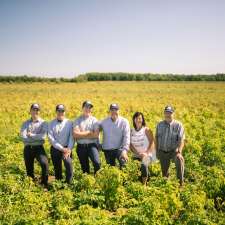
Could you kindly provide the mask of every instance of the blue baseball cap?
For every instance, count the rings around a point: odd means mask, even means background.
[[[40,105],[37,103],[33,103],[30,108],[31,109],[33,109],[40,110]]]
[[[166,112],[173,113],[174,111],[173,107],[168,105],[168,106],[165,107],[164,112]]]
[[[89,100],[85,101],[84,101],[82,105],[82,109],[84,107],[90,108],[93,108],[93,103],[92,105],[91,101],[87,101]]]
[[[110,110],[119,110],[119,105],[115,103],[112,103],[110,106]]]
[[[63,111],[64,113],[65,109],[65,106],[62,104],[58,104],[56,107],[56,111]]]

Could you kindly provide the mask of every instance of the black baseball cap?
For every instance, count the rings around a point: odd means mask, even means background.
[[[111,103],[113,104],[110,104],[110,110],[119,110],[119,105],[115,103]]]
[[[174,111],[173,107],[169,105],[165,107],[164,112],[168,112],[173,113]]]
[[[87,101],[89,100],[85,101],[84,101],[82,105],[82,109],[84,107],[90,108],[93,108],[93,103],[92,105],[91,101]]]
[[[58,104],[56,107],[56,111],[63,111],[64,113],[65,109],[65,106],[62,104]]]
[[[40,105],[37,103],[33,103],[30,108],[31,109],[33,109],[40,110]]]

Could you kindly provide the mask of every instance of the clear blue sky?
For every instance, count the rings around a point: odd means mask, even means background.
[[[219,0],[123,0],[51,0],[16,0],[0,0],[0,75],[17,75],[22,74],[48,76],[73,76],[77,74],[96,71],[101,72],[143,72],[166,73],[182,73],[189,74],[225,72],[225,0]]]

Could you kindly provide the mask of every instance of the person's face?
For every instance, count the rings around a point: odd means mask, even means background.
[[[143,120],[142,115],[140,115],[136,117],[135,120],[135,124],[137,128],[141,128],[142,126]]]
[[[88,116],[91,114],[91,107],[84,106],[82,109],[83,113],[83,115]]]
[[[58,120],[63,120],[65,116],[65,111],[63,110],[58,110],[57,109],[56,114]]]
[[[164,115],[166,122],[171,122],[172,121],[174,117],[174,113],[168,112],[164,112]]]
[[[30,112],[32,118],[37,118],[39,115],[39,111],[40,113],[39,109],[31,109]]]
[[[113,109],[111,110],[110,111],[110,115],[113,121],[114,119],[114,121],[118,118],[119,112],[119,110]]]

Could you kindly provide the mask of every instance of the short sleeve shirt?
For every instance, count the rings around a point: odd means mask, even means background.
[[[184,127],[183,126],[179,121],[174,120],[170,123],[165,122],[167,121],[162,121],[159,123],[158,124],[156,130],[156,137],[157,141],[158,149],[164,151],[172,151],[177,149],[182,139],[185,139]]]
[[[73,123],[73,128],[79,127],[78,128],[82,131],[97,131],[95,130],[99,129],[99,125],[97,119],[93,116],[85,117],[82,115],[76,119],[75,120]],[[94,143],[98,144],[99,142],[99,138],[83,138],[81,139],[76,139],[77,143],[82,144],[87,144]]]

